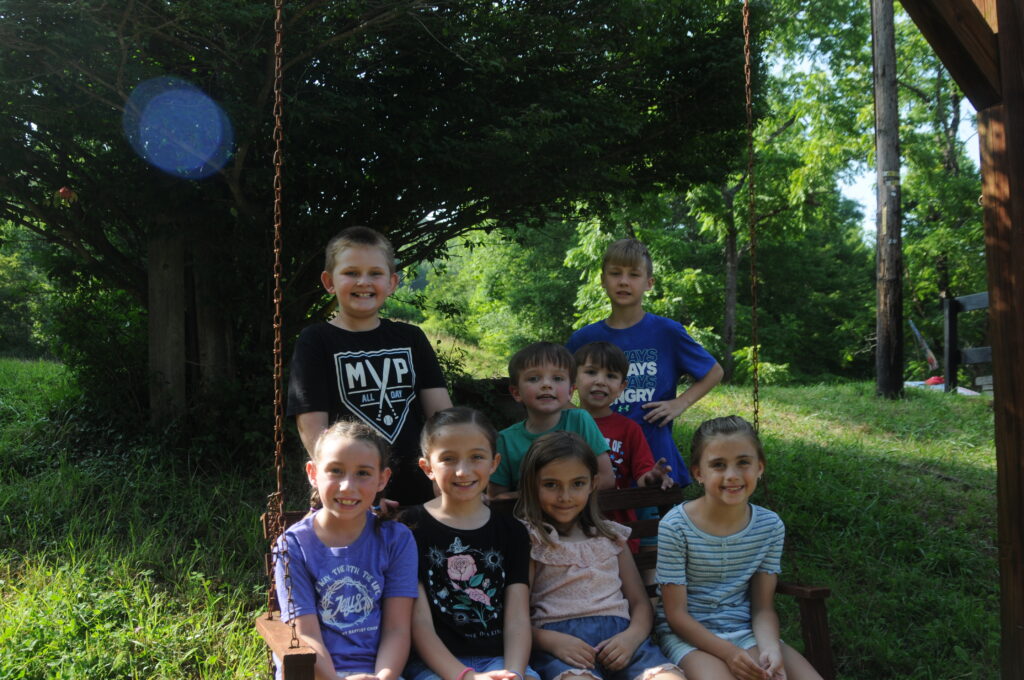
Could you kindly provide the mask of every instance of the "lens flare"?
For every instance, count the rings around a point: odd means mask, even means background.
[[[171,76],[164,76],[144,81],[135,88],[129,99],[123,119],[123,127],[126,137],[137,154],[152,165],[172,175],[190,179],[198,179],[210,176],[222,168],[233,152],[233,129],[229,119],[220,106],[198,88],[182,79]]]

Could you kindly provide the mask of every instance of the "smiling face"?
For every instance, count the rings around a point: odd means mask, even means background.
[[[642,304],[644,294],[653,287],[654,280],[649,273],[645,264],[641,262],[629,265],[612,262],[608,262],[602,267],[601,283],[613,306],[618,308],[631,307]]]
[[[477,501],[486,490],[490,476],[497,467],[500,457],[493,452],[490,440],[480,427],[470,422],[443,426],[431,439],[425,456],[419,460],[420,467],[428,477],[437,484],[443,497],[447,500],[457,502]]]
[[[756,488],[758,479],[764,470],[764,463],[759,459],[756,446],[750,437],[743,435],[716,436],[708,440],[701,453],[699,464],[691,470],[693,477],[705,486],[705,495],[708,502],[729,505],[745,504]]]
[[[580,515],[588,505],[593,488],[593,477],[585,464],[576,457],[565,457],[553,461],[541,467],[537,474],[538,494],[538,503],[546,521],[550,522],[560,534],[568,534],[577,523]]]
[[[530,414],[536,416],[552,415],[561,411],[569,404],[572,392],[572,382],[568,369],[549,363],[543,363],[523,369],[520,373],[516,385],[510,386],[511,393],[516,401],[522,403]]]
[[[607,416],[611,413],[611,405],[621,393],[626,384],[626,377],[617,371],[594,363],[587,361],[577,367],[575,387],[579,395],[580,405],[595,418]]]
[[[339,320],[342,326],[354,330],[366,330],[368,325],[375,327],[378,312],[398,285],[398,275],[391,271],[389,258],[378,246],[352,245],[340,251],[335,258],[334,268],[321,274],[322,284],[327,291],[335,296],[339,304]]]
[[[339,437],[325,443],[322,447],[318,447],[319,461],[306,463],[306,471],[310,483],[318,492],[323,505],[323,511],[332,519],[342,521],[361,521],[366,511],[371,509],[376,495],[388,482],[391,472],[389,468],[382,468],[380,451],[371,443],[363,440],[344,437]]]

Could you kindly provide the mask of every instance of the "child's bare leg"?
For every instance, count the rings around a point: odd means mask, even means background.
[[[801,655],[797,650],[783,643],[781,646],[783,664],[786,674],[787,680],[822,680],[822,678],[806,658]],[[749,649],[748,651],[755,660],[759,658],[760,654],[756,646]]]
[[[568,669],[556,676],[553,680],[600,680],[596,675],[585,669]]]
[[[695,680],[736,680],[734,676],[724,661],[713,655],[700,650],[695,650],[685,655],[679,664],[685,673],[686,677]]]
[[[635,680],[687,680],[682,670],[672,667],[664,667],[660,668],[650,669]]]
[[[788,680],[822,680],[821,676],[804,656],[790,646],[783,644],[782,647],[783,663],[787,673]]]

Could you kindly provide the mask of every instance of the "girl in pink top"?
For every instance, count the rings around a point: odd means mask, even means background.
[[[650,640],[654,614],[626,540],[630,531],[624,526],[602,519],[594,497],[597,457],[584,440],[573,432],[559,431],[540,436],[529,449],[521,468],[520,496],[515,511],[531,537],[531,621],[533,628],[533,653],[529,664],[546,680],[685,680],[682,671],[668,660]]]

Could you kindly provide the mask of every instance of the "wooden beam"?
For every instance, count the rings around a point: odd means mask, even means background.
[[[1000,58],[1005,67],[1001,73],[1004,103],[979,113],[979,127],[990,301],[990,334],[992,339],[995,425],[997,460],[997,504],[1000,578],[1001,674],[1005,680],[1024,678],[1024,343],[1020,342],[1024,335],[1024,194],[1020,191],[1024,180],[1024,54],[1020,42],[1024,34],[1024,8],[1013,0],[997,0]]]
[[[971,0],[900,0],[903,6],[964,93],[978,111],[1000,102],[1002,98],[1000,75],[999,41],[982,12]],[[988,7],[983,1],[982,10]]]

